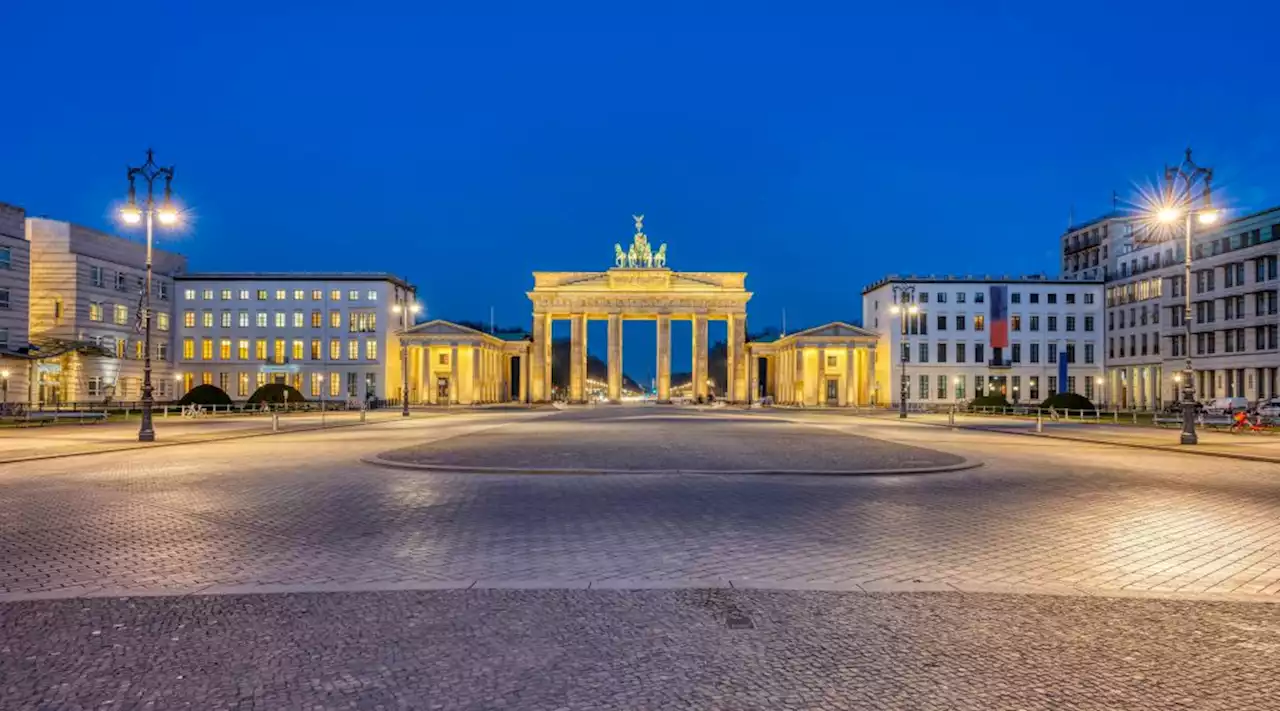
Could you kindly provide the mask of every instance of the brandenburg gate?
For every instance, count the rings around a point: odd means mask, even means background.
[[[569,320],[571,327],[569,402],[582,402],[586,400],[587,325],[590,320],[608,321],[607,396],[611,402],[621,401],[623,364],[622,325],[624,320],[653,320],[657,322],[657,399],[663,403],[671,400],[671,320],[692,321],[693,370],[693,396],[706,398],[708,391],[708,321],[723,320],[727,324],[728,401],[745,403],[750,397],[746,346],[746,305],[753,294],[745,290],[745,273],[701,272],[676,272],[666,268],[666,244],[653,251],[643,230],[643,215],[634,217],[636,233],[628,250],[615,244],[615,267],[603,272],[534,272],[534,288],[528,294],[533,306],[532,350],[529,389],[530,400],[537,402],[551,401],[552,325],[555,320]]]

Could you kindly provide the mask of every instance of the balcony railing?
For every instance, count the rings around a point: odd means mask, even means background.
[[[1007,359],[1003,360],[990,359],[988,362],[988,367],[994,369],[1008,369],[1012,368],[1012,361]]]

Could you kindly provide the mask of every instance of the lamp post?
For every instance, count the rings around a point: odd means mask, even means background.
[[[401,355],[402,385],[402,417],[409,417],[409,401],[408,352],[406,344],[402,341],[400,345]],[[393,307],[393,312],[401,315],[402,335],[410,328],[410,314],[419,313],[421,306],[415,302],[407,305],[403,303],[396,303]]]
[[[174,175],[174,167],[162,167],[155,163],[152,150],[148,148],[146,161],[141,167],[129,167],[126,172],[129,183],[127,204],[121,209],[120,215],[124,222],[135,226],[145,218],[146,232],[146,273],[141,317],[144,325],[144,370],[142,392],[142,413],[138,441],[149,442],[156,440],[152,421],[153,389],[151,378],[151,319],[153,222],[156,218],[165,226],[177,225],[178,215],[172,201],[171,183]],[[146,182],[147,192],[144,204],[140,208],[136,200],[135,181],[139,176]],[[154,182],[161,177],[165,179],[163,201],[157,206],[154,196]]]
[[[1109,403],[1105,395],[1104,385],[1106,380],[1101,376],[1095,376],[1095,383],[1097,386],[1099,394],[1099,400],[1105,405]]]
[[[3,397],[3,409],[7,412],[8,408],[7,393],[8,385],[11,372],[7,369],[0,371],[0,379],[2,379]]]
[[[1165,169],[1163,202],[1156,212],[1157,219],[1166,224],[1173,224],[1181,218],[1185,223],[1184,278],[1183,285],[1184,307],[1184,347],[1185,365],[1182,381],[1182,429],[1179,442],[1185,446],[1199,443],[1195,428],[1195,391],[1191,352],[1192,327],[1191,323],[1192,307],[1191,288],[1193,225],[1196,221],[1208,225],[1217,221],[1221,214],[1212,206],[1211,193],[1212,169],[1197,165],[1191,158],[1192,149],[1186,148],[1184,162]],[[1198,201],[1196,191],[1197,181],[1200,187]]]
[[[908,333],[907,321],[903,314],[915,316],[919,313],[919,307],[913,301],[916,286],[910,285],[893,285],[895,303],[890,309],[891,313],[898,317],[901,325],[900,364],[901,375],[900,390],[899,418],[904,420],[907,416],[907,401],[909,393],[909,383],[907,369],[907,365],[909,357],[909,345],[906,337]]]

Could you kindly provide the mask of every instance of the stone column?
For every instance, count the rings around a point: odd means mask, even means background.
[[[549,371],[550,365],[549,349],[551,338],[550,319],[547,314],[535,311],[533,315],[532,344],[527,354],[530,364],[525,369],[529,382],[521,385],[528,390],[530,400],[534,402],[547,402],[551,396]]]
[[[857,404],[857,392],[855,382],[855,365],[856,353],[853,345],[847,345],[845,352],[845,375],[843,381],[843,386],[840,391],[841,397],[840,406],[845,407],[851,407]]]
[[[726,386],[724,396],[727,401],[733,403],[741,401],[736,385],[737,361],[744,357],[737,343],[737,334],[735,330],[736,324],[734,315],[730,314],[726,319],[726,369],[725,378]]]
[[[748,393],[748,380],[746,350],[746,333],[745,314],[735,314],[730,317],[730,332],[728,336],[728,346],[732,355],[729,371],[729,379],[730,399],[734,402],[750,401],[754,395]]]
[[[795,395],[794,399],[797,404],[804,405],[806,392],[808,383],[806,379],[804,349],[798,346],[793,349],[793,356],[795,359],[795,370],[793,374]]]
[[[586,319],[584,314],[575,314],[570,316],[571,329],[570,364],[569,397],[570,402],[581,403],[585,401],[586,359],[587,354],[586,337],[587,339]]]
[[[693,349],[693,367],[692,371],[693,381],[693,397],[706,399],[708,392],[707,380],[708,376],[708,345],[707,341],[708,325],[707,316],[703,314],[695,314],[693,318],[692,339]]]
[[[670,402],[671,375],[670,332],[671,318],[669,314],[658,314],[657,319],[657,397],[659,402],[665,403]]]
[[[529,384],[530,372],[530,362],[533,349],[531,348],[519,355],[520,360],[519,401],[527,404],[530,400],[529,394],[530,390]]]
[[[819,346],[817,350],[817,378],[815,394],[816,394],[817,405],[823,407],[827,406],[827,368],[826,351],[825,346]]]
[[[745,395],[745,401],[749,404],[755,400],[759,391],[759,357],[749,351],[746,357],[747,377],[747,385],[748,389]]]
[[[459,377],[458,354],[458,347],[456,343],[452,344],[450,361],[451,371],[449,391],[449,403],[459,403]]]
[[[867,405],[874,405],[873,396],[873,386],[876,376],[876,365],[875,358],[876,350],[874,346],[870,346],[863,349],[862,360],[859,377],[861,382],[862,397]]]
[[[622,381],[622,322],[620,314],[615,313],[608,316],[607,371],[607,395],[610,402],[619,403],[621,399]]]

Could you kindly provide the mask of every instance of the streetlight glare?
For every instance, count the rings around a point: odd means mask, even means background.
[[[1157,214],[1159,220],[1164,223],[1170,223],[1178,219],[1181,213],[1175,208],[1170,207],[1160,208]]]
[[[895,315],[901,313],[901,309],[898,305],[894,305],[890,307],[890,312]]]
[[[178,213],[173,207],[162,207],[157,213],[158,218],[161,223],[165,225],[175,225],[178,221]]]
[[[1208,210],[1199,213],[1198,218],[1199,222],[1203,224],[1212,224],[1218,221],[1220,214],[1218,210]]]
[[[120,212],[121,219],[128,224],[135,225],[140,223],[143,216],[136,206],[128,206],[121,209]]]
[[[422,307],[418,303],[413,303],[410,308],[412,313],[416,313],[420,312]]]
[[[919,307],[913,304],[908,309],[908,313],[913,315],[919,312]]]

